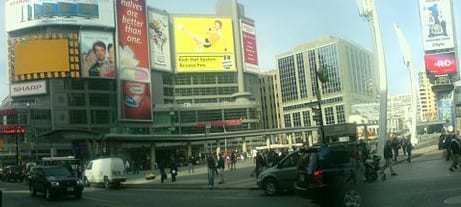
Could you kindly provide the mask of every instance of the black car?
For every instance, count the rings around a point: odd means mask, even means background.
[[[24,179],[23,171],[20,167],[16,166],[8,166],[4,168],[2,174],[2,180],[8,182],[22,182]]]
[[[297,167],[298,159],[301,154],[298,150],[289,154],[271,167],[261,172],[257,179],[257,184],[260,188],[264,190],[265,194],[271,196],[275,195],[280,192],[293,191],[294,189],[294,184],[297,178],[296,176],[297,172]]]
[[[50,166],[48,167],[36,167],[32,168],[29,184],[29,189],[33,197],[38,192],[43,193],[45,198],[49,200],[56,196],[61,195],[73,195],[79,199],[82,197],[82,192],[84,188],[82,181],[70,173],[65,167],[59,166]]]
[[[323,206],[346,207],[363,206],[363,192],[362,190],[364,181],[363,176],[363,172],[359,166],[356,154],[357,147],[352,144],[333,144],[318,146],[306,150],[298,165],[297,175],[297,179],[295,183],[295,189],[297,193],[306,197]]]

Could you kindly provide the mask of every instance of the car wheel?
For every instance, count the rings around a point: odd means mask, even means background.
[[[82,191],[79,191],[74,194],[76,199],[81,199],[82,197]]]
[[[277,194],[277,184],[275,179],[268,179],[264,181],[264,193],[269,196],[273,196]]]
[[[362,197],[360,193],[361,192],[359,192],[353,188],[349,188],[351,189],[344,190],[341,194],[339,198],[340,204],[339,206],[344,207],[360,207],[362,204]]]
[[[104,187],[105,189],[109,189],[110,187],[110,183],[108,178],[106,177],[104,177]]]
[[[52,195],[50,190],[48,189],[50,188],[46,188],[44,194],[45,199],[47,200],[51,200],[53,196]]]

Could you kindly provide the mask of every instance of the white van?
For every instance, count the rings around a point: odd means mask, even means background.
[[[120,158],[111,157],[113,158],[102,158],[93,160],[89,162],[85,170],[84,175],[83,181],[84,181],[86,185],[95,184],[104,184],[104,187],[107,188],[112,187],[110,186],[119,187],[123,181],[124,183],[127,179],[125,173],[125,168],[123,160]]]

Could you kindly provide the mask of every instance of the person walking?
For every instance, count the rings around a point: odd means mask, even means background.
[[[393,150],[391,142],[391,140],[387,140],[384,147],[384,153],[383,153],[385,161],[385,164],[382,169],[383,180],[385,177],[385,171],[388,167],[392,176],[396,176],[397,175],[393,169],[392,166],[392,160],[393,156],[392,152]]]
[[[449,169],[452,173],[456,169],[458,169],[458,166],[461,154],[461,143],[460,139],[453,134],[451,134],[447,136],[449,136],[451,137],[449,147],[449,149],[451,153],[452,164]]]
[[[222,184],[224,183],[224,179],[225,163],[223,154],[220,154],[219,157],[217,165],[218,175],[219,173],[220,180],[218,184]]]
[[[176,182],[176,177],[178,173],[178,167],[176,162],[175,159],[172,159],[172,161],[170,167],[171,181],[172,183]]]
[[[191,174],[193,173],[193,158],[191,157],[189,157],[188,162],[188,173]]]
[[[216,161],[214,157],[213,153],[209,153],[208,156],[207,160],[208,172],[208,184],[209,190],[212,190],[214,187],[214,180],[216,168]]]
[[[409,144],[408,139],[405,139],[405,138],[401,140],[401,146],[403,153],[404,156],[408,155],[407,154],[407,145]]]
[[[162,160],[161,160],[158,165],[158,168],[160,172],[161,178],[161,183],[164,183],[165,180],[167,180],[167,174],[165,168],[165,162]]]
[[[263,169],[265,166],[265,162],[263,156],[258,152],[256,156],[256,165],[255,170],[256,178],[258,178],[260,173],[261,173]]]
[[[234,150],[231,154],[231,158],[230,156],[231,162],[231,170],[235,171],[236,169],[237,156]]]
[[[399,153],[400,143],[399,138],[395,135],[393,135],[393,138],[391,144],[392,149],[394,153],[393,154],[393,160],[396,161],[397,161],[397,160]]]
[[[407,160],[410,164],[411,163],[412,153],[413,147],[411,143],[410,138],[409,138],[405,140],[407,141],[406,142],[405,146],[407,155]]]

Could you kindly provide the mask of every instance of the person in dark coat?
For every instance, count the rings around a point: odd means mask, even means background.
[[[410,164],[411,163],[412,151],[413,147],[411,142],[409,137],[408,139],[406,139],[405,149],[406,149],[407,156],[407,160]]]
[[[171,177],[171,181],[174,182],[176,181],[176,177],[178,173],[178,166],[175,160],[173,159],[170,165],[170,171]]]
[[[259,175],[262,171],[263,169],[266,165],[265,161],[262,155],[258,152],[256,156],[256,167],[255,169],[256,177],[259,177]]]
[[[458,137],[457,137],[453,134],[454,135],[449,135],[447,136],[451,136],[449,147],[449,150],[451,153],[452,164],[450,168],[448,169],[453,172],[454,172],[454,170],[458,168],[459,161],[461,154],[461,142]]]
[[[393,152],[394,152],[393,155],[393,160],[396,161],[397,161],[398,155],[399,154],[400,142],[398,137],[394,135],[394,136],[391,143]]]
[[[165,183],[164,182],[167,178],[167,174],[165,168],[165,162],[162,160],[161,160],[158,165],[159,170],[161,175],[161,183]]]
[[[224,177],[225,163],[223,154],[220,154],[219,157],[217,165],[218,175],[219,173],[220,180],[218,184],[223,184],[224,182]]]
[[[389,140],[387,140],[384,147],[384,151],[383,153],[385,161],[385,164],[382,169],[382,174],[385,175],[385,171],[388,167],[392,176],[393,176],[397,175],[393,169],[392,166],[392,161],[393,155],[392,150],[393,152],[391,141]]]
[[[216,159],[215,159],[213,154],[209,152],[207,160],[208,172],[208,185],[210,190],[212,190],[214,187],[214,183],[216,168]]]

